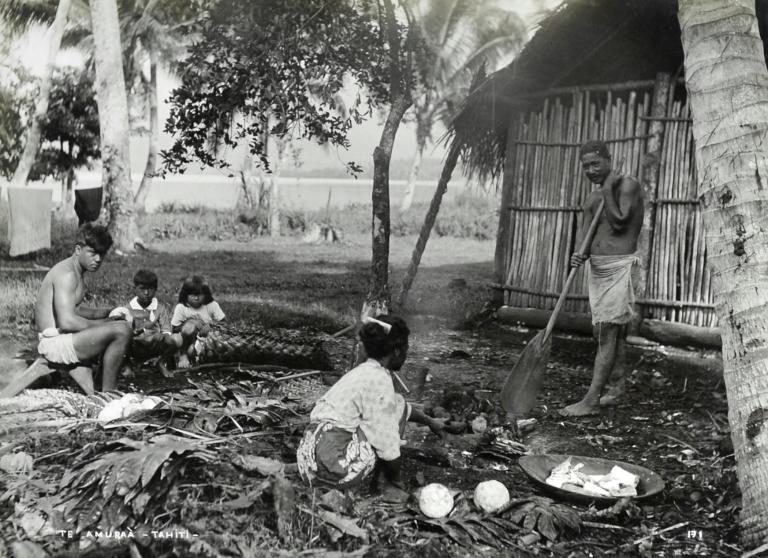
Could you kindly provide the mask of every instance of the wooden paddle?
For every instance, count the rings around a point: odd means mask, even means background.
[[[527,345],[515,366],[508,376],[501,391],[501,404],[507,412],[515,414],[523,414],[527,412],[533,407],[542,382],[551,347],[551,336],[558,314],[565,301],[578,269],[572,267],[568,276],[557,303],[552,313],[546,328],[538,333]],[[577,253],[584,254],[590,246],[605,204],[602,199]]]

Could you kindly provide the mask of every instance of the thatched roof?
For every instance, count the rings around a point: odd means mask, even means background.
[[[682,69],[683,57],[676,0],[567,0],[544,19],[531,41],[511,65],[491,75],[472,92],[453,124],[455,139],[462,143],[465,167],[473,174],[482,178],[498,178],[501,174],[506,148],[506,138],[511,115],[519,108],[531,105],[527,94],[553,88],[654,79],[658,72],[676,73]]]

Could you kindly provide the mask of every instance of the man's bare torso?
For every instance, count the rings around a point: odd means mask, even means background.
[[[54,303],[54,282],[60,282],[56,280],[70,275],[76,285],[74,298],[77,306],[82,302],[84,295],[82,276],[75,271],[75,263],[71,257],[56,264],[46,275],[39,290],[35,310],[35,317],[37,328],[42,331],[48,328],[58,328]]]
[[[639,234],[642,228],[644,213],[644,202],[641,189],[632,178],[625,177],[623,180],[631,181],[637,192],[630,211],[630,221],[623,230],[617,231],[612,228],[604,211],[600,215],[597,228],[590,249],[590,253],[596,255],[626,255],[636,253]],[[601,188],[590,193],[583,207],[590,207],[592,217],[596,212],[603,197],[603,186]]]

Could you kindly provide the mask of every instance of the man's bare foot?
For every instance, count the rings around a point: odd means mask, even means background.
[[[184,369],[192,367],[190,362],[189,357],[186,353],[187,352],[182,352],[179,357],[178,361],[177,366],[180,369]]]
[[[163,377],[167,378],[171,378],[174,376],[173,372],[168,369],[167,365],[163,362],[159,362],[157,366],[159,370]]]
[[[605,394],[600,399],[600,406],[610,406],[617,405],[623,397],[626,391],[626,380],[621,378],[617,383],[608,385]]]
[[[583,400],[579,402],[568,406],[559,411],[559,415],[566,417],[577,417],[598,415],[600,411],[599,405],[591,405]]]

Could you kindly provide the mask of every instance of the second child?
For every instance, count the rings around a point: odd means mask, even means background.
[[[181,347],[178,363],[179,368],[190,368],[190,360],[195,354],[195,341],[199,338],[207,337],[210,332],[210,325],[225,320],[225,315],[218,303],[214,301],[210,287],[201,276],[194,275],[187,278],[182,285],[179,295],[178,303],[175,308],[171,320],[172,331],[177,335],[177,346]]]
[[[139,269],[133,279],[135,296],[127,305],[132,317],[134,336],[129,351],[130,360],[140,363],[156,359],[157,368],[166,377],[170,377],[169,366],[173,366],[173,357],[177,347],[177,341],[173,338],[171,328],[171,314],[167,305],[159,301],[155,296],[158,286],[158,279],[156,274],[150,270]]]

